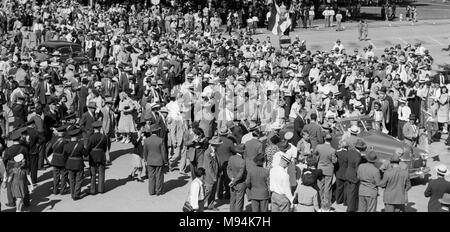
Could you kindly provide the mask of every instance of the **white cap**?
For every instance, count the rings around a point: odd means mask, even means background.
[[[20,162],[24,159],[24,155],[20,153],[21,154],[19,154],[15,156],[14,157],[14,161],[16,162]]]

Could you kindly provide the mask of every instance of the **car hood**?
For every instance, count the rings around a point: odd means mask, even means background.
[[[397,139],[389,135],[376,131],[368,131],[360,133],[360,137],[364,139],[367,144],[368,149],[372,148],[382,155],[388,156],[392,156],[397,148],[403,148],[403,150],[408,151],[408,145],[404,142]],[[413,152],[414,156],[418,156],[421,153],[427,153],[422,149],[414,147]],[[404,154],[408,156],[410,154]]]

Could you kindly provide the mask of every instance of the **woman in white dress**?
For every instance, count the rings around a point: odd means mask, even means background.
[[[448,132],[447,128],[449,119],[449,100],[448,89],[444,86],[442,87],[441,88],[441,92],[440,97],[436,99],[439,109],[438,107],[437,115],[439,126],[440,127],[443,123],[443,126],[442,133],[446,134]]]
[[[135,108],[135,106],[131,101],[128,96],[125,92],[121,92],[119,95],[120,100],[118,109],[120,112],[120,118],[118,124],[118,132],[124,134],[123,138],[121,142],[124,143],[129,143],[130,141],[130,133],[136,132],[132,112]]]

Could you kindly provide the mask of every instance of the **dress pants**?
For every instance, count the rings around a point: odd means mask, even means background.
[[[253,199],[251,200],[252,212],[267,212],[268,210],[268,199],[261,200],[257,200]]]
[[[105,191],[105,165],[103,164],[96,164],[92,166],[90,166],[91,181],[90,186],[90,193],[92,194],[96,194],[97,192],[97,188],[99,193],[104,193]],[[97,182],[97,172],[98,174],[98,183]],[[97,186],[97,184],[98,185],[98,189]]]
[[[163,170],[162,171],[163,166],[152,166],[148,165],[148,169],[149,187],[149,194],[152,195],[159,194],[157,195],[162,194],[163,188],[164,179]]]
[[[385,212],[405,212],[405,205],[403,204],[385,204]]]
[[[69,179],[70,189],[72,198],[79,198],[80,196],[82,184],[83,176],[83,170],[74,171],[70,170],[69,171],[68,175]]]
[[[66,183],[68,175],[68,173],[64,167],[53,167],[53,194],[58,194],[58,186],[60,190],[59,191],[61,194],[65,192],[66,188]]]
[[[220,199],[230,199],[230,188],[229,186],[230,180],[227,173],[227,169],[228,161],[226,161],[222,166],[220,172],[221,173],[218,180],[217,194],[217,198]],[[225,196],[224,194],[225,191]]]
[[[289,212],[290,208],[290,202],[288,198],[286,196],[273,192],[272,195],[271,200],[272,208],[272,212]]]
[[[210,209],[214,208],[215,198],[217,187],[217,182],[213,182],[215,183],[205,183],[205,200],[207,203],[207,208]]]
[[[31,180],[34,183],[32,184],[36,184],[37,182],[38,168],[39,168],[38,164],[39,160],[39,155],[37,154],[30,154],[29,157],[30,172]]]
[[[337,178],[336,181],[336,188],[335,193],[336,203],[338,204],[342,204],[342,203],[346,204],[346,200],[345,185],[345,180]]]
[[[376,212],[377,202],[377,197],[361,196],[359,196],[358,211],[359,212]]]
[[[230,188],[231,195],[230,196],[230,212],[242,212],[243,210],[244,202],[244,198],[246,186],[245,183],[240,183]]]
[[[332,193],[331,189],[332,185],[332,176],[330,176],[326,175],[321,178],[323,179],[318,180],[319,194],[321,199],[321,203],[322,205],[326,203],[325,202],[331,203],[331,199]]]
[[[359,190],[358,185],[357,183],[353,183],[349,181],[347,181],[346,180],[344,189],[345,188],[344,192],[346,193],[347,208],[347,212],[356,212],[358,209],[358,194]]]

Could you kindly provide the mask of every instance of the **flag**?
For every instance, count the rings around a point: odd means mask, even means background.
[[[291,25],[291,20],[289,17],[289,13],[286,11],[278,13],[279,9],[277,11],[277,7],[273,1],[271,8],[270,16],[268,22],[268,29],[275,35],[289,35],[289,31],[288,29]],[[285,17],[282,16],[284,15]]]

